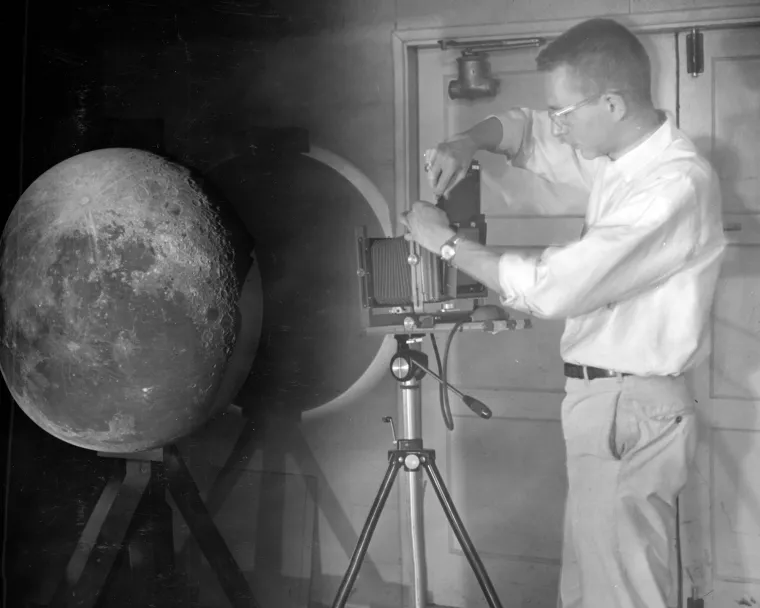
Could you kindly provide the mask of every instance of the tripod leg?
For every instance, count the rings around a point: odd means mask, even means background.
[[[403,465],[403,459],[394,456],[389,463],[387,470],[362,531],[348,568],[339,588],[332,608],[344,608],[350,593],[353,588],[360,568],[378,521],[399,471]]]
[[[456,509],[433,457],[426,459],[422,463],[431,479],[433,487],[450,524],[460,544],[477,579],[490,608],[503,608],[492,583]]]

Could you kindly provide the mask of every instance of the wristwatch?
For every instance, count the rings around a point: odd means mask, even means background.
[[[440,253],[440,257],[446,261],[450,261],[456,254],[457,245],[462,241],[465,240],[464,237],[455,234],[441,246]]]

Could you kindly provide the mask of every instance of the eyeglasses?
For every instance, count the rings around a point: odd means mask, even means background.
[[[603,96],[606,93],[600,93],[582,100],[574,104],[566,106],[555,111],[550,110],[548,114],[553,123],[559,127],[563,127],[567,126],[567,115],[584,106],[594,102]]]

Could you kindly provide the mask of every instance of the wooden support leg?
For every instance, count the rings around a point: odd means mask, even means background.
[[[135,515],[132,528],[128,533],[126,548],[129,569],[125,572],[131,606],[160,606],[164,608],[170,608],[181,605],[181,594],[178,588],[178,574],[175,570],[174,557],[173,512],[166,499],[166,486],[161,462],[151,462],[153,474],[143,499]]]
[[[223,467],[215,479],[211,488],[207,494],[206,505],[208,510],[213,516],[219,511],[228,497],[239,481],[242,473],[245,469],[245,463],[254,456],[256,450],[260,449],[260,442],[262,438],[262,422],[257,422],[247,419],[240,434]]]
[[[192,535],[212,568],[215,572],[224,591],[234,608],[259,608],[250,590],[249,584],[215,525],[202,499],[199,491],[176,446],[171,446],[164,449],[164,463],[169,489],[176,504],[187,524]]]
[[[129,594],[130,605],[149,605],[160,598],[161,606],[168,607],[176,604],[179,597],[171,592],[176,582],[172,520],[173,513],[166,501],[166,488],[170,491],[195,540],[216,574],[233,608],[258,608],[246,579],[214,523],[201,498],[200,493],[176,447],[172,446],[155,453],[104,456],[126,458],[126,473],[124,478],[111,480],[104,489],[83,531],[75,551],[70,559],[63,578],[47,608],[94,608],[104,591],[122,550],[126,550],[132,587]]]
[[[112,480],[105,488],[81,536],[77,547],[70,560],[63,580],[57,589],[48,608],[92,608],[98,600],[122,546],[136,509],[142,498],[151,476],[151,463],[129,460],[126,463],[126,473],[123,480]]]

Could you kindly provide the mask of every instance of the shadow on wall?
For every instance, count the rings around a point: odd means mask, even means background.
[[[221,47],[213,41],[193,41],[189,56],[184,46],[176,45],[163,52],[156,65],[166,92],[162,101],[167,121],[167,140],[170,150],[176,147],[191,159],[219,156],[215,149],[226,144],[208,133],[241,134],[256,126],[305,128],[313,145],[327,149],[351,161],[375,183],[387,200],[393,203],[394,105],[391,42],[392,21],[383,21],[373,25],[349,26],[332,32],[256,42],[230,41]]]
[[[164,121],[168,155],[196,168],[252,125],[304,126],[316,142],[355,162],[387,196],[393,192],[393,109],[389,19],[382,18],[355,28],[346,22],[343,31],[308,35],[279,42],[215,40],[210,42],[185,41],[177,31],[173,49],[163,52],[139,41],[105,52],[107,65],[100,71],[108,80],[96,91],[103,94],[104,114],[125,118],[161,117]],[[233,158],[215,172],[216,184],[234,198],[243,221],[256,239],[267,286],[266,342],[249,392],[251,407],[309,409],[339,392],[362,368],[379,341],[370,339],[366,348],[357,343],[354,249],[347,236],[353,223],[365,225],[379,236],[377,223],[347,184],[334,184],[319,165],[301,158],[296,180],[286,163],[273,169],[269,177],[272,189],[256,184],[244,161]],[[381,415],[395,412],[396,392],[383,385],[344,415],[296,431],[302,435],[290,437],[296,450],[300,441],[310,447],[302,457],[308,475],[318,480],[315,498],[340,549],[323,556],[316,572],[324,575],[325,596],[336,574],[347,562],[368,507],[366,500],[373,494],[386,463],[387,428],[379,422]],[[386,596],[398,589],[397,519],[389,512],[387,534],[391,550],[376,552],[364,567],[362,581],[382,587]],[[277,430],[267,441],[285,443],[288,436]],[[373,4],[377,7],[392,11],[392,3]],[[77,126],[66,125],[62,140]],[[374,562],[384,562],[382,574]]]
[[[262,339],[248,380],[236,400],[249,421],[239,421],[222,434],[215,422],[183,444],[194,475],[205,490],[219,525],[246,572],[256,595],[282,602],[282,593],[289,589],[302,599],[304,593],[319,601],[335,592],[340,579],[332,573],[347,562],[355,546],[370,492],[375,490],[385,462],[383,450],[366,445],[373,428],[384,430],[378,422],[385,407],[375,409],[379,400],[393,406],[395,393],[381,386],[315,425],[332,425],[330,441],[312,425],[299,422],[301,412],[318,407],[343,393],[363,373],[377,352],[383,337],[363,334],[356,268],[356,227],[363,226],[372,237],[385,234],[372,208],[353,185],[326,165],[304,155],[284,155],[262,165],[254,150],[246,151],[244,141],[230,144],[228,149],[241,151],[207,170],[207,179],[234,208],[253,237],[265,295]],[[388,598],[390,607],[401,594],[398,571],[397,518],[390,509],[382,545],[366,559],[355,597]],[[190,541],[181,558],[203,583],[202,594],[216,594],[214,580],[194,559]],[[226,459],[213,456],[231,449],[236,452],[229,478],[219,485],[213,481]],[[294,571],[294,556],[302,554],[312,565],[308,572]],[[293,501],[309,500],[311,505],[300,517],[293,515]],[[374,413],[375,424],[359,425],[364,412]],[[315,508],[319,516],[309,525],[306,521]],[[397,564],[388,569],[391,551]],[[356,444],[364,444],[359,459]],[[227,143],[239,136],[226,134]]]

